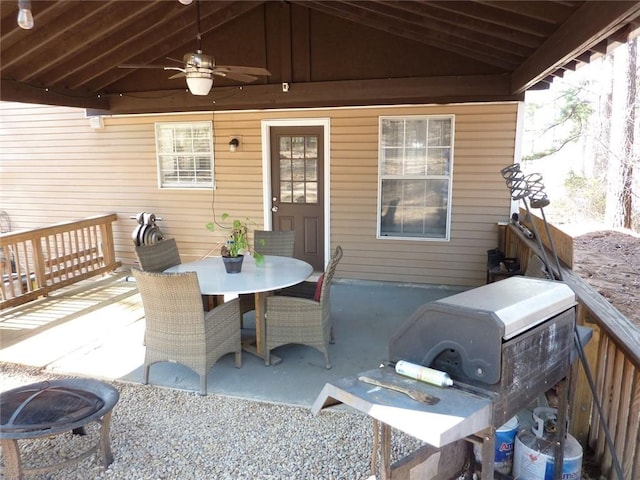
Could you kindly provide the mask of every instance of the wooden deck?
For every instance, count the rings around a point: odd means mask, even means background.
[[[55,371],[69,371],[69,362],[75,362],[74,370],[86,371],[107,378],[116,378],[141,365],[144,352],[141,340],[144,328],[144,313],[135,283],[127,281],[127,272],[120,272],[92,278],[54,292],[48,296],[32,302],[2,311],[0,323],[0,361],[23,364]],[[99,349],[104,353],[98,356],[88,356],[87,353]],[[92,358],[92,364],[85,363],[88,358]],[[124,350],[128,349],[126,355],[118,354]]]

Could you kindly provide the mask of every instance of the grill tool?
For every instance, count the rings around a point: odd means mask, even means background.
[[[358,380],[365,383],[376,386],[396,391],[404,394],[416,401],[425,403],[431,405],[435,405],[441,400],[434,396],[409,388],[400,386],[387,381],[378,380],[365,376],[359,376]]]

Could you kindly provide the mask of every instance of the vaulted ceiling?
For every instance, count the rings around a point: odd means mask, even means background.
[[[252,66],[267,68],[272,74],[247,84],[217,77],[208,96],[193,96],[187,91],[184,78],[168,79],[174,72],[161,69],[118,69],[121,64],[179,65],[185,53],[197,50],[197,2],[185,6],[177,0],[97,0],[31,1],[35,27],[25,31],[17,26],[18,0],[0,0],[0,100],[73,106],[113,113],[141,113],[178,111],[472,101],[520,99],[526,89],[547,87],[553,78],[592,60],[636,33],[640,25],[640,2],[636,1],[331,1],[327,0],[255,1],[200,1],[201,50],[214,57],[217,64]]]

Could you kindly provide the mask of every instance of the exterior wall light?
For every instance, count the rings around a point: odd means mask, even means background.
[[[231,152],[235,152],[237,149],[240,143],[238,139],[239,138],[232,138],[229,142],[229,151]]]

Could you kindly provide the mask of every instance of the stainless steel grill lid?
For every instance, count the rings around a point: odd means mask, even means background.
[[[494,385],[500,381],[502,356],[502,343],[528,330],[575,305],[575,294],[568,286],[560,282],[526,277],[511,277],[504,280],[483,286],[440,300],[423,305],[411,316],[389,340],[389,359],[391,363],[404,360],[425,366],[433,366],[447,371],[455,379],[468,379]]]

